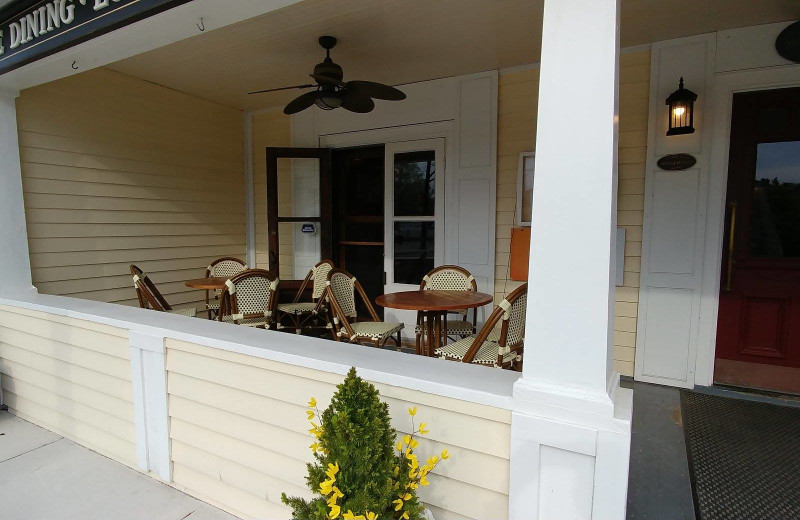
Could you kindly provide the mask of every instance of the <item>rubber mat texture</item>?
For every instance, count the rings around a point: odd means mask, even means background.
[[[793,520],[800,519],[800,409],[758,402],[708,395],[690,391],[682,391],[681,396],[686,440],[696,511],[699,520]]]

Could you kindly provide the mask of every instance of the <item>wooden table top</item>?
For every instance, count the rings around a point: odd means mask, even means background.
[[[225,288],[225,282],[229,279],[224,277],[212,277],[208,278],[202,278],[190,280],[184,283],[187,287],[195,289],[208,290],[213,290],[217,289],[221,290]]]
[[[376,303],[383,307],[405,310],[428,311],[447,311],[481,307],[492,302],[494,298],[488,294],[470,291],[415,290],[381,295],[376,298]]]

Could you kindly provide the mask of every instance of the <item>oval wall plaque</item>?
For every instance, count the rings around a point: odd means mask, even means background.
[[[657,162],[658,167],[664,170],[684,170],[690,168],[696,164],[696,158],[688,154],[671,154],[660,158]]]

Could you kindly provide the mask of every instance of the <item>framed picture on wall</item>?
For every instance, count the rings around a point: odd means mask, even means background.
[[[516,217],[517,225],[524,226],[531,226],[533,193],[534,167],[534,162],[535,152],[520,152],[518,171],[517,190]]]

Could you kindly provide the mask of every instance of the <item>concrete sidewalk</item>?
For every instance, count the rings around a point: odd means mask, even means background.
[[[51,432],[4,412],[0,412],[0,518],[6,520],[237,520],[235,517]]]

